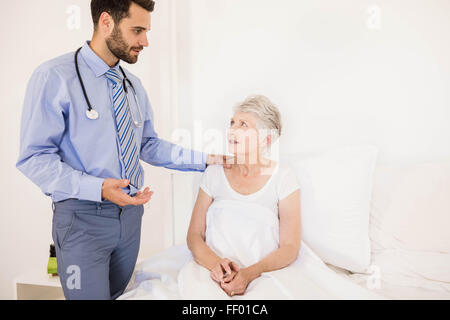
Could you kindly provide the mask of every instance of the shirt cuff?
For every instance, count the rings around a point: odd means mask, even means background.
[[[199,152],[199,155],[195,155],[194,158],[195,159],[197,159],[201,157],[202,161],[199,165],[198,171],[204,171],[206,168],[207,167],[206,162],[209,154],[203,152],[195,151],[194,152]]]
[[[104,178],[100,178],[83,173],[80,178],[79,193],[78,198],[84,200],[88,200],[97,202],[101,202],[102,200],[101,196],[102,192],[102,185],[104,181]]]
[[[201,171],[201,172],[205,171],[206,167],[206,162],[208,155],[209,154],[198,151],[188,149],[184,149],[183,152],[187,159],[182,165],[177,165],[176,169],[178,170],[185,171]]]

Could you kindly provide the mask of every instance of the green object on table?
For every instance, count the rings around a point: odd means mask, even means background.
[[[57,262],[56,257],[49,257],[49,259],[47,267],[47,273],[52,275],[57,274]]]

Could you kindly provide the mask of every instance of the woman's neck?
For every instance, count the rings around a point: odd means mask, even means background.
[[[237,163],[235,167],[239,174],[245,176],[257,176],[261,174],[265,170],[269,169],[273,166],[273,162],[269,159],[264,158],[260,156],[251,158],[247,155],[244,157],[237,157]]]

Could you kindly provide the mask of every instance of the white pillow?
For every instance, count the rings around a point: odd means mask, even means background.
[[[370,263],[371,252],[369,234],[369,216],[373,177],[378,151],[377,147],[369,145],[334,148],[319,154],[311,155],[300,154],[287,156],[287,160],[295,171],[300,184],[301,199],[302,239],[327,263],[355,272],[365,272]]]

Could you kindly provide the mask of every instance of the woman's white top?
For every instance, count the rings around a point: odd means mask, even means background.
[[[214,165],[208,166],[203,175],[200,185],[202,190],[216,201],[225,200],[237,200],[249,202],[262,205],[278,215],[278,202],[288,196],[299,188],[299,184],[296,178],[295,172],[289,166],[278,163],[273,171],[272,175],[262,188],[256,192],[248,195],[244,195],[239,193],[232,188],[227,179],[222,165]]]
[[[262,188],[252,194],[246,195],[240,194],[231,187],[225,174],[223,166],[219,165],[209,166],[202,177],[200,188],[213,199],[206,214],[206,223],[205,240],[207,245],[219,256],[228,258],[241,266],[248,266],[257,262],[279,247],[279,225],[278,202],[300,188],[294,173],[290,167],[278,164],[267,173],[271,175]]]

